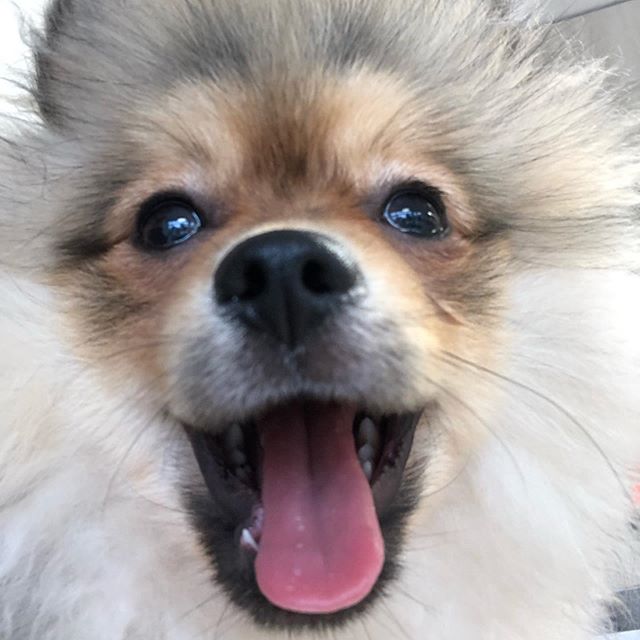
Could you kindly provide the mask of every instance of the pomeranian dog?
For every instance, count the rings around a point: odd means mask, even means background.
[[[639,123],[612,75],[594,61],[583,61],[553,29],[514,19],[505,7],[478,0],[57,0],[49,9],[45,30],[35,36],[32,116],[5,121],[0,147],[0,350],[0,594],[0,637],[10,640],[166,640],[290,638],[485,640],[585,640],[607,631],[608,610],[624,577],[633,537],[635,471],[640,467]]]

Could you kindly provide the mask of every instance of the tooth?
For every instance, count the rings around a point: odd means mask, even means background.
[[[374,450],[378,450],[380,443],[380,435],[377,427],[371,418],[365,417],[360,423],[358,431],[358,445],[363,446],[366,444],[370,444]]]
[[[248,529],[243,529],[241,536],[241,542],[243,546],[250,548],[258,553],[259,547],[252,534]]]
[[[365,475],[368,481],[370,482],[372,478],[373,472],[373,465],[371,461],[367,461],[362,464],[362,468]]]
[[[369,461],[373,461],[376,452],[370,444],[366,444],[358,450],[358,458],[363,464]]]
[[[245,465],[247,461],[246,455],[242,451],[235,449],[228,454],[230,462],[235,466],[241,467]]]
[[[244,444],[244,435],[242,429],[238,423],[234,423],[227,431],[225,435],[225,444],[226,448],[230,451],[243,448]]]

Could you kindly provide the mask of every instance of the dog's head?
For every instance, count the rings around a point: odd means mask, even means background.
[[[178,425],[194,451],[179,461],[186,473],[175,480],[196,532],[229,596],[261,622],[310,625],[342,620],[372,601],[394,574],[402,549],[404,527],[422,492],[433,492],[451,480],[472,449],[490,433],[485,421],[498,401],[495,385],[483,388],[469,372],[496,370],[509,351],[504,313],[509,277],[535,259],[551,265],[606,258],[602,248],[624,223],[625,215],[593,230],[605,207],[628,205],[634,176],[622,169],[624,130],[605,118],[606,93],[596,67],[572,67],[535,28],[510,25],[484,2],[372,1],[189,2],[58,0],[49,13],[47,32],[38,44],[36,96],[45,126],[24,143],[33,158],[46,157],[47,189],[32,223],[42,229],[40,259],[66,310],[73,349],[115,389],[127,388],[146,414]]]

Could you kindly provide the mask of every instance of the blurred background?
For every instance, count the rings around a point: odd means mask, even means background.
[[[640,0],[628,0],[621,2],[616,2],[601,0],[551,0],[547,3],[546,15],[558,21],[559,26],[568,33],[579,37],[593,53],[599,56],[607,56],[628,69],[634,79],[640,82]]]
[[[11,81],[26,69],[26,54],[23,36],[26,32],[26,26],[21,24],[23,18],[36,20],[40,17],[45,4],[45,0],[0,0],[0,100],[6,102],[7,98],[16,95],[17,90]],[[0,102],[0,108],[5,106]]]

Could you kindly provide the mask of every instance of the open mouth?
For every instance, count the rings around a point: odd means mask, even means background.
[[[236,548],[263,597],[278,609],[301,614],[327,615],[349,609],[366,599],[376,584],[385,564],[385,545],[380,524],[399,493],[420,413],[380,416],[372,415],[352,405],[299,400],[266,411],[243,423],[233,423],[218,435],[187,429],[210,495],[217,509],[224,509],[235,524],[232,534]]]

